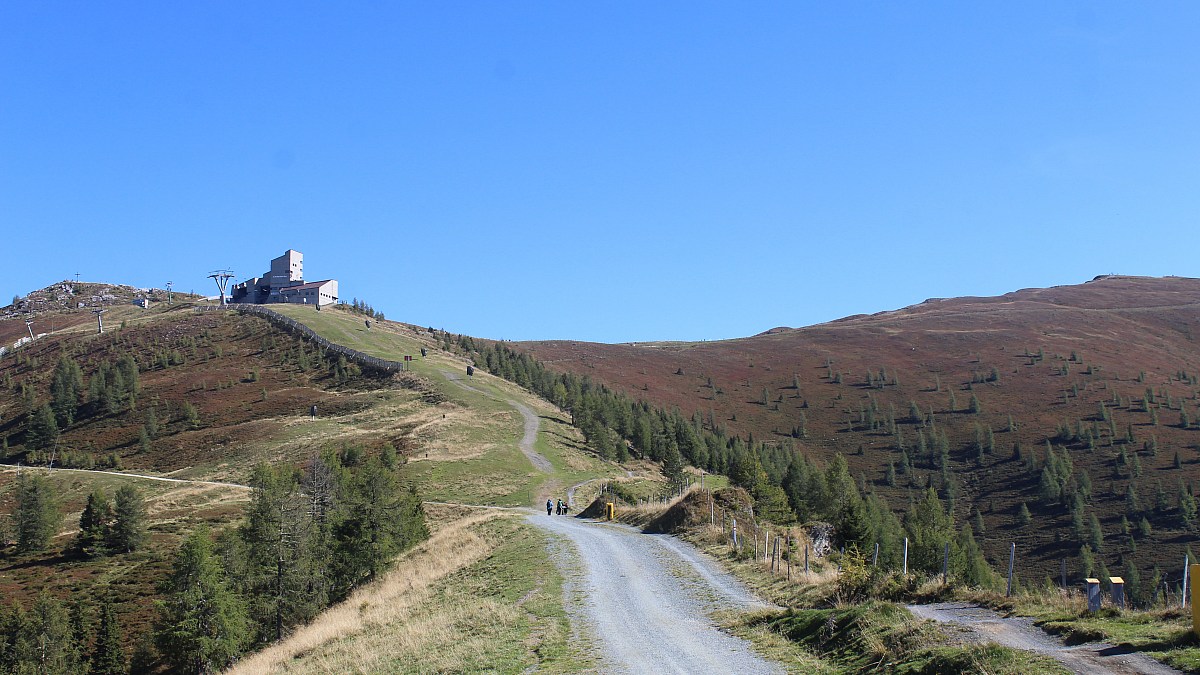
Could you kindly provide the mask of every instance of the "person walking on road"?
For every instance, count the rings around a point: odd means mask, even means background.
[[[546,503],[546,508],[548,516],[552,515],[554,507],[554,502],[549,498]]]

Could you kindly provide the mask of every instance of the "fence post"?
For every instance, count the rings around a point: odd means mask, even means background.
[[[880,545],[877,541],[874,546],[874,553],[872,561],[872,565],[873,567],[877,566]]]
[[[948,570],[948,561],[950,544],[947,541],[944,546],[943,575],[943,585],[947,584]]]
[[[906,577],[907,573],[908,551],[909,541],[907,537],[904,538],[903,562],[902,571],[902,575]]]
[[[1181,590],[1181,609],[1185,609],[1187,605],[1189,576],[1189,556],[1185,553],[1185,560],[1183,578],[1183,582]]]
[[[804,559],[805,567],[805,574],[807,580],[809,573],[809,546],[806,542],[805,549]]]
[[[1064,557],[1061,561],[1061,584],[1063,589],[1065,590],[1067,586],[1066,578],[1067,574],[1066,560]]]
[[[1007,582],[1006,597],[1011,597],[1012,591],[1012,586],[1013,570],[1015,558],[1015,542],[1012,542],[1010,548],[1010,558],[1008,568]]]

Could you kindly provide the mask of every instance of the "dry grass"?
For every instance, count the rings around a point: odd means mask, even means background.
[[[498,544],[477,533],[478,525],[507,514],[497,510],[474,510],[466,516],[446,522],[429,540],[400,557],[393,569],[377,581],[363,587],[282,642],[239,662],[230,673],[297,672],[380,672],[386,660],[402,659],[406,655],[422,654],[422,660],[434,670],[443,670],[436,661],[428,661],[436,653],[448,667],[460,662],[464,655],[485,646],[477,643],[486,639],[486,631],[462,631],[462,622],[478,627],[505,621],[504,612],[517,610],[481,600],[470,606],[447,608],[431,602],[438,581],[486,557]],[[436,521],[451,518],[452,509],[444,509],[430,519]]]

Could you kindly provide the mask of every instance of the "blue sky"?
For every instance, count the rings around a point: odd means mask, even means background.
[[[214,291],[208,271],[228,266],[245,279],[289,247],[304,252],[307,279],[338,277],[344,299],[363,298],[392,318],[492,338],[617,341],[728,338],[904,306],[931,297],[999,294],[1020,288],[1075,283],[1106,273],[1197,276],[1200,183],[1200,3],[850,3],[550,2],[476,3],[4,3],[0,5],[0,295],[7,299],[67,278]]]

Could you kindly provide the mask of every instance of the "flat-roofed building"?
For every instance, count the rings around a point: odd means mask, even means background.
[[[254,277],[234,286],[231,292],[230,302],[260,304],[280,302],[285,303],[325,305],[338,302],[338,281],[333,279],[306,283],[303,279],[303,253],[290,249],[271,261],[269,270],[260,277]]]
[[[277,299],[272,301],[297,304],[322,305],[335,303],[338,299],[338,280],[325,280],[323,281],[309,282],[285,287],[278,290]],[[277,297],[274,292],[271,297]]]

